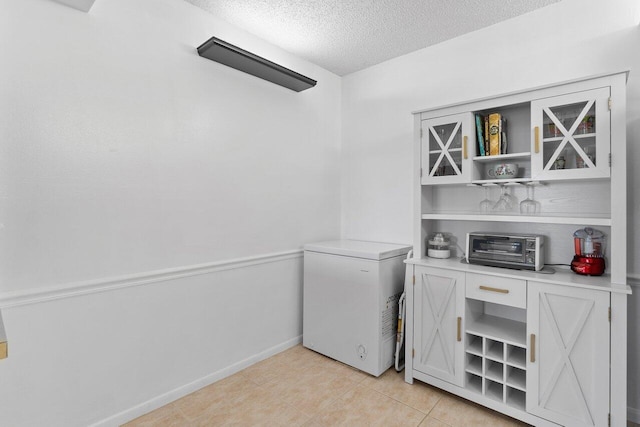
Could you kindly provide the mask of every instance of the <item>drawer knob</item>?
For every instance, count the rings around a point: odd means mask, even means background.
[[[481,290],[499,293],[508,294],[510,290],[506,289],[496,288],[482,285],[478,287]]]

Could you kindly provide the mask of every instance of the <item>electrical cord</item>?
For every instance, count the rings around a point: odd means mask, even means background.
[[[398,317],[396,341],[396,347],[394,356],[395,362],[395,368],[399,373],[404,367],[404,355],[402,351],[404,348],[404,336],[406,309],[405,303],[406,301],[406,290],[409,284],[405,282],[405,288],[399,299],[398,304],[399,304]],[[412,258],[413,254],[413,250],[410,250],[407,254],[406,259]]]
[[[467,257],[465,251],[456,241],[455,246],[456,244],[456,248],[460,250],[460,252],[462,255],[462,259],[465,260],[466,260]]]

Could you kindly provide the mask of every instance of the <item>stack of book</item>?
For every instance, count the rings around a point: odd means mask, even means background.
[[[480,156],[489,156],[503,154],[507,154],[507,146],[506,119],[499,113],[492,113],[485,116],[478,114],[475,115],[478,145],[478,151]]]

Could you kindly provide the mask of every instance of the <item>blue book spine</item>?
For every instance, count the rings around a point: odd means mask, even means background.
[[[483,138],[484,128],[484,121],[480,115],[476,114],[475,116],[476,124],[477,135],[479,151],[480,156],[484,156],[486,155],[485,151],[484,136]]]

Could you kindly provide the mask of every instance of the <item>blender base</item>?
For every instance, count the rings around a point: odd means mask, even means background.
[[[571,264],[571,270],[578,274],[584,275],[595,276],[599,276],[604,274],[606,266],[604,258],[598,257],[587,257],[583,256],[575,255]]]

